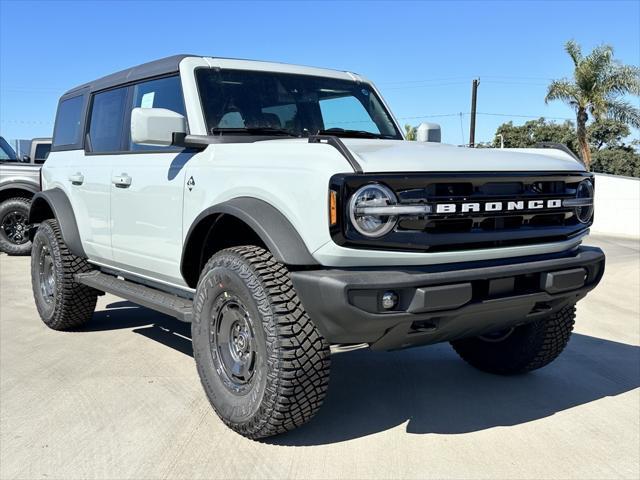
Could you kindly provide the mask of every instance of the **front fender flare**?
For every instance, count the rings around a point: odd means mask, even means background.
[[[301,237],[289,220],[277,209],[265,201],[251,197],[239,197],[208,208],[201,213],[194,221],[189,229],[184,242],[181,266],[181,273],[185,276],[185,252],[189,251],[194,233],[201,222],[212,215],[229,215],[237,218],[245,223],[259,236],[276,260],[287,265],[319,265],[310,253]]]
[[[58,223],[65,243],[71,252],[78,257],[87,258],[83,248],[77,224],[71,203],[64,191],[59,188],[54,188],[49,190],[38,192],[32,199],[29,216],[29,224],[34,225],[51,218],[51,212]],[[35,229],[31,228],[30,237],[35,233]]]

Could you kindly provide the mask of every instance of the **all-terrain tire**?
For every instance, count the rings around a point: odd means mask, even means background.
[[[28,227],[27,223],[30,207],[30,199],[22,197],[12,197],[0,203],[0,251],[12,255],[28,255],[31,250],[32,245],[28,238]],[[5,230],[5,224],[7,228],[18,229],[17,233],[14,229],[12,238]],[[14,223],[13,227],[9,224]]]
[[[82,326],[90,320],[95,309],[98,291],[76,282],[74,275],[92,270],[90,264],[84,259],[73,255],[64,242],[57,220],[49,219],[40,224],[34,238],[31,263],[32,288],[37,309],[44,323],[54,330],[61,330],[74,329]]]
[[[569,340],[575,320],[575,305],[569,305],[554,314],[536,321],[516,327],[502,339],[495,340],[488,337],[476,337],[453,341],[451,343],[456,352],[467,362],[478,369],[491,373],[506,375],[524,373],[544,367],[556,359],[566,346]]]
[[[204,389],[215,411],[227,426],[243,436],[254,439],[276,435],[303,425],[313,417],[321,406],[328,387],[330,364],[330,348],[303,308],[292,285],[287,268],[275,260],[269,252],[257,246],[242,246],[223,250],[212,256],[201,273],[194,302],[194,315],[192,325],[192,338],[196,365]],[[239,347],[247,347],[240,355],[229,355],[226,349],[238,351]],[[226,335],[228,329],[233,333]]]

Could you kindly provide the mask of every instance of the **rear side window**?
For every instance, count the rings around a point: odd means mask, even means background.
[[[81,127],[81,120],[84,96],[80,95],[62,101],[59,105],[55,123],[53,142],[53,146],[66,146],[80,143]]]
[[[89,136],[91,151],[96,153],[117,152],[122,150],[122,146],[124,133],[124,117],[127,94],[127,88],[124,87],[96,94],[93,99],[89,129]]]
[[[44,163],[51,149],[51,144],[45,143],[40,144],[36,145],[34,163]]]
[[[184,101],[181,86],[180,80],[178,76],[173,76],[149,81],[137,84],[133,86],[132,104],[131,109],[138,107],[145,108],[162,108],[170,110],[180,114],[186,117]],[[129,150],[135,151],[176,149],[178,147],[166,147],[141,145],[135,144],[129,140]]]

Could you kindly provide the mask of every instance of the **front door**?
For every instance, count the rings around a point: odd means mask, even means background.
[[[191,155],[173,147],[146,146],[133,144],[130,140],[130,128],[126,128],[124,149],[126,153],[119,155],[113,159],[111,174],[111,240],[114,264],[133,273],[170,283],[184,285],[179,269],[182,252],[182,231],[183,197],[185,182],[185,165]],[[136,107],[147,108],[165,108],[185,115],[184,103],[179,77],[173,76],[138,83],[130,87],[125,123],[130,126],[130,110]]]
[[[184,164],[190,155],[183,153],[154,153],[122,155],[118,157],[112,168],[111,200],[111,240],[115,264],[134,273],[173,283],[182,284],[179,268],[182,251],[182,223],[184,180]]]

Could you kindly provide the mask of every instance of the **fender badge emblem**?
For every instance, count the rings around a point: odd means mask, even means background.
[[[193,176],[191,176],[187,182],[187,186],[190,192],[193,188],[195,186],[195,182]]]

